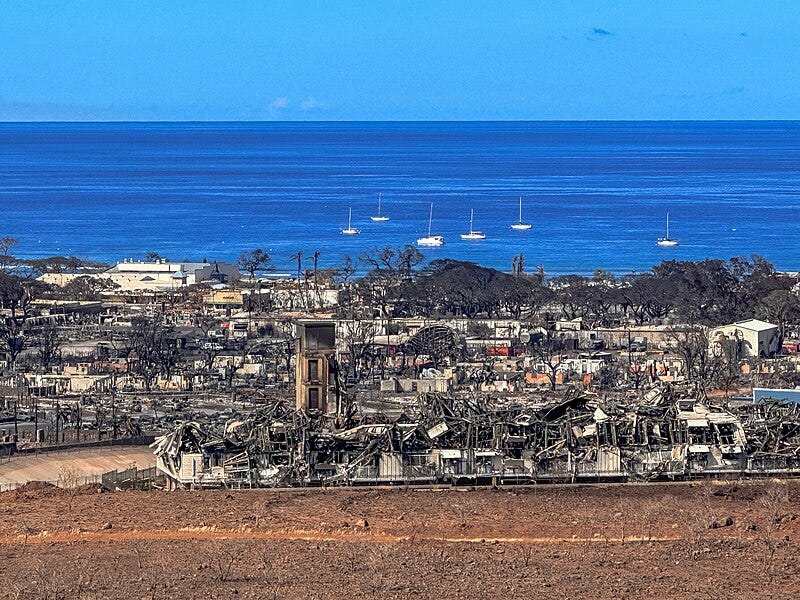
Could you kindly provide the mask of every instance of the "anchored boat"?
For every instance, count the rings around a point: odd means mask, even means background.
[[[460,235],[461,239],[468,240],[482,240],[486,238],[485,234],[479,231],[474,230],[473,227],[474,209],[471,209],[470,218],[470,228],[468,233]]]
[[[679,245],[678,241],[670,238],[669,233],[669,214],[667,211],[666,216],[666,233],[665,237],[658,238],[656,244],[663,247],[670,247]]]
[[[430,206],[429,218],[428,235],[417,239],[417,246],[433,247],[442,246],[444,243],[444,237],[436,235],[437,236],[432,235],[432,218],[433,202]]]
[[[389,221],[390,218],[381,214],[381,198],[382,194],[379,193],[377,215],[371,216],[370,219],[374,222],[382,222]]]
[[[361,229],[353,228],[351,224],[352,212],[352,208],[349,209],[348,224],[347,228],[341,230],[341,233],[347,235],[352,235],[361,234]]]
[[[528,230],[532,228],[532,224],[523,222],[522,217],[522,198],[520,195],[519,202],[519,219],[518,223],[511,224],[511,228],[515,230]]]

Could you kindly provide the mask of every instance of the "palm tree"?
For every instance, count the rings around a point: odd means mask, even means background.
[[[318,262],[321,252],[318,250],[314,252],[313,259],[313,275],[314,287],[316,298],[317,304],[321,307],[322,303],[321,294],[319,289],[318,280]]]
[[[297,284],[298,298],[300,302],[302,299],[302,288],[301,284],[302,276],[302,259],[303,253],[300,249],[296,254],[289,258],[297,261]]]

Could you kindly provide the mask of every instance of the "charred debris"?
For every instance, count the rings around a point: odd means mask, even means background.
[[[222,432],[212,432],[196,422],[185,422],[153,443],[158,465],[172,488],[230,487],[235,488],[386,484],[496,484],[593,481],[646,481],[716,475],[799,474],[800,466],[800,411],[797,404],[769,400],[758,402],[721,402],[681,398],[669,390],[653,390],[636,402],[611,400],[570,389],[558,402],[513,402],[425,393],[393,418],[378,413],[355,416],[352,410],[337,416],[293,407],[279,400],[240,420],[229,421]]]

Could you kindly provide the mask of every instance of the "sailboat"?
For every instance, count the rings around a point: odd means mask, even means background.
[[[431,235],[433,202],[430,206],[428,232],[427,236],[417,239],[417,245],[421,246],[432,247],[436,247],[440,246],[444,244],[444,237],[440,236],[435,236]]]
[[[669,214],[667,211],[666,218],[666,236],[661,238],[657,238],[657,245],[664,247],[669,247],[676,246],[680,243],[678,241],[670,238],[669,235]]]
[[[342,229],[340,233],[347,235],[355,235],[361,233],[361,229],[353,228],[351,224],[352,212],[352,208],[350,208],[349,211],[348,221],[348,225],[346,229]]]
[[[520,195],[519,202],[519,222],[511,225],[511,228],[517,230],[528,230],[532,228],[532,226],[530,223],[526,223],[522,221],[522,198]]]
[[[377,215],[370,217],[373,222],[382,222],[389,221],[390,218],[381,214],[381,198],[382,194],[379,193],[378,204],[378,208]]]
[[[470,218],[470,228],[468,233],[460,235],[461,239],[468,240],[481,240],[486,238],[485,234],[479,231],[474,230],[473,227],[474,209],[471,209]]]

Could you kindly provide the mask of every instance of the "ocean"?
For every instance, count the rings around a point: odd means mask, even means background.
[[[691,260],[761,254],[784,270],[800,270],[800,122],[348,122],[340,123],[0,123],[0,236],[19,237],[18,256],[70,255],[113,262],[154,251],[173,260],[235,260],[242,250],[264,247],[279,271],[293,272],[298,250],[308,257],[320,251],[319,265],[328,267],[373,248],[411,244],[427,232],[429,204],[434,203],[432,233],[446,238],[444,247],[421,249],[427,260],[452,257],[510,271],[513,256],[524,253],[527,271],[543,265],[546,273],[588,273],[601,268],[621,273],[643,271],[665,259]],[[463,241],[472,208],[485,241]],[[669,211],[671,236],[681,243],[675,248],[658,247]],[[522,195],[524,220],[534,225],[530,231],[513,231]],[[380,192],[388,222],[371,223]],[[350,207],[360,235],[342,236]]]

